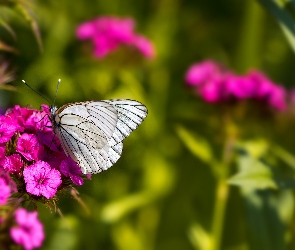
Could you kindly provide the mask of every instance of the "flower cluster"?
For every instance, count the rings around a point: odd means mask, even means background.
[[[16,106],[6,112],[5,115],[0,116],[0,221],[0,225],[9,223],[11,220],[7,214],[7,206],[12,208],[19,207],[21,201],[27,200],[35,202],[39,201],[50,207],[55,207],[58,194],[64,190],[69,190],[74,185],[83,185],[85,176],[82,173],[76,162],[66,156],[62,148],[58,139],[52,129],[52,125],[49,116],[50,114],[48,105],[42,105],[42,110],[37,110]],[[41,245],[44,237],[42,224],[38,221],[36,212],[30,213],[23,209],[19,208],[15,214],[15,219],[17,226],[12,228],[10,232],[10,236],[14,243],[22,245],[26,249],[32,249]]]
[[[154,48],[152,44],[148,39],[143,36],[139,35],[134,32],[135,23],[133,19],[129,18],[121,18],[104,16],[93,20],[85,22],[78,26],[76,33],[78,39],[83,40],[92,40],[94,47],[94,56],[98,58],[103,58],[111,52],[117,49],[120,45],[124,45],[136,48],[142,54],[149,59],[155,57],[155,52]]]
[[[197,64],[192,65],[188,70],[186,74],[185,79],[189,86],[194,87],[199,95],[206,101],[213,103],[226,101],[230,100],[253,99],[261,101],[274,108],[281,111],[286,109],[287,105],[286,101],[287,97],[285,88],[274,83],[262,73],[254,70],[245,75],[237,75],[220,65],[212,61],[208,60]]]

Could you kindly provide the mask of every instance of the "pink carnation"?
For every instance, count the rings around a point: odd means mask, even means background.
[[[0,143],[3,143],[8,142],[15,133],[20,128],[16,122],[16,121],[9,117],[4,116],[0,116]]]
[[[60,167],[60,169],[61,173],[67,177],[70,177],[73,183],[77,185],[83,185],[84,181],[83,180],[80,176],[82,173],[80,168],[77,164],[77,163],[73,161],[69,156],[68,158],[62,161]]]
[[[120,45],[125,45],[134,47],[146,57],[149,58],[153,58],[155,55],[155,51],[154,47],[150,41],[146,38],[142,36],[138,35],[134,32],[135,23],[133,19],[129,18],[120,18],[104,16],[90,21],[85,22],[78,26],[76,32],[76,36],[81,40],[92,40],[94,47],[94,56],[98,58],[102,58],[106,56],[111,52],[117,49]]]
[[[9,186],[4,178],[0,177],[0,205],[5,205],[7,202],[8,197],[11,195],[11,190]]]
[[[17,188],[15,182],[11,179],[9,174],[4,169],[0,169],[0,178],[1,178],[5,181],[6,185],[8,185],[10,188],[11,192],[17,192]]]
[[[29,212],[22,208],[19,208],[15,213],[15,218],[17,225],[17,226],[10,229],[10,233],[11,237],[14,241],[16,243],[24,247],[24,249],[29,250],[40,247],[42,245],[44,238],[44,233],[43,226],[36,216],[38,216],[37,211],[31,212]]]
[[[50,112],[47,112],[49,109],[48,105],[42,105],[42,111],[26,108],[21,108],[21,107],[17,105],[10,109],[6,112],[6,117],[9,117],[14,120],[14,122],[18,124],[20,129],[20,131],[24,131],[28,133],[33,133],[40,129],[44,130],[52,130],[51,125],[51,123],[49,117]]]
[[[213,61],[208,60],[206,61],[192,65],[188,70],[185,76],[188,85],[195,88],[195,90],[206,102],[219,102],[223,101],[247,99],[259,100],[276,109],[281,111],[286,109],[286,90],[281,86],[274,83],[259,71],[251,71],[246,75],[237,75],[224,68]]]
[[[24,133],[18,139],[16,147],[16,151],[23,155],[28,161],[37,160],[38,156],[38,151],[39,151],[41,146],[38,141],[36,136],[37,135]]]
[[[213,61],[209,60],[207,60],[200,63],[192,65],[188,70],[185,76],[185,79],[188,84],[192,86],[197,85],[203,84],[205,82],[216,76],[221,75],[223,70],[222,67]]]
[[[155,57],[155,49],[152,43],[146,38],[142,36],[134,36],[133,41],[134,46],[146,57],[151,59]]]
[[[59,171],[55,169],[52,169],[48,163],[43,161],[37,161],[36,163],[25,168],[23,172],[25,183],[26,181],[26,189],[28,193],[39,196],[43,195],[44,196],[48,199],[53,197],[57,191],[57,189],[62,182],[61,179],[61,175]]]
[[[224,87],[228,95],[240,99],[246,98],[250,98],[255,97],[256,93],[257,86],[253,80],[247,76],[238,76],[233,74],[229,74],[225,76],[225,85]]]
[[[21,169],[23,166],[23,161],[21,160],[21,156],[18,154],[15,154],[5,157],[3,166],[4,170],[5,170],[11,173],[19,173]]]

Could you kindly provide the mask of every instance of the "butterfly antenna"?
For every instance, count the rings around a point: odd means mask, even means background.
[[[43,96],[29,85],[24,81],[26,80],[22,80],[23,83],[33,91],[44,99],[49,103],[51,102],[46,98]]]
[[[55,95],[53,103],[52,107],[53,105],[54,107],[56,99],[58,91],[59,86],[61,82],[61,79],[58,79],[58,83],[56,89]]]

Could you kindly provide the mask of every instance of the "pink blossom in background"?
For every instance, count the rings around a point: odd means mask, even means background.
[[[83,179],[79,176],[82,174],[80,167],[77,164],[77,163],[73,161],[69,156],[68,158],[62,161],[60,166],[60,170],[66,177],[70,177],[73,183],[77,185],[83,185],[84,183]]]
[[[57,191],[57,189],[62,182],[61,179],[61,175],[59,171],[55,169],[52,169],[48,163],[43,161],[37,161],[36,163],[25,168],[23,172],[24,178],[26,184],[26,188],[27,192],[38,196],[42,195],[48,199],[53,197]]]
[[[229,74],[225,76],[225,89],[228,95],[240,99],[247,98],[251,98],[255,95],[256,89],[255,83],[248,77],[246,76],[238,76],[233,74]]]
[[[257,98],[267,98],[272,93],[274,85],[272,81],[269,79],[261,72],[254,70],[253,70],[248,73],[248,78],[254,82],[256,87],[257,88],[256,93]]]
[[[214,62],[215,61],[207,60],[200,63],[192,65],[188,70],[186,73],[185,78],[186,82],[190,85],[193,86],[202,84],[204,82],[208,81],[212,76],[217,77],[217,76],[222,74],[222,67]]]
[[[38,141],[37,136],[33,134],[29,134],[25,133],[21,135],[21,136],[18,140],[16,147],[16,151],[23,155],[28,161],[37,160],[38,156],[38,151],[39,151],[41,146],[39,142]]]
[[[22,208],[18,208],[20,209],[17,209],[14,216],[17,224],[17,226],[10,229],[10,235],[14,242],[24,247],[25,250],[31,250],[35,248],[41,247],[42,244],[45,236],[44,235],[44,231],[42,223],[38,220],[37,215],[38,217],[37,211],[31,212],[29,212]]]
[[[85,22],[81,24],[77,27],[76,34],[77,38],[81,40],[91,40],[94,46],[94,56],[98,58],[102,58],[106,56],[110,53],[115,50],[120,46],[124,45],[133,47],[137,49],[142,55],[149,59],[155,58],[155,50],[153,44],[146,38],[134,32],[135,24],[134,20],[130,18],[121,18],[115,17],[103,16],[93,20]]]
[[[200,86],[199,91],[200,96],[207,102],[213,103],[216,102],[222,101],[224,97],[223,96],[221,93],[223,92],[222,87],[223,89],[223,79],[221,78],[217,75],[217,76],[212,78],[211,81],[205,82]]]
[[[133,43],[136,48],[146,57],[151,59],[155,57],[155,49],[151,42],[146,38],[142,36],[135,36],[134,39]]]
[[[12,154],[14,155],[7,156],[4,158],[3,169],[11,173],[19,173],[21,169],[23,166],[23,162],[20,155],[18,154]]]
[[[237,99],[235,100],[249,99],[258,100],[275,109],[281,111],[286,110],[287,106],[287,96],[286,91],[283,86],[278,85],[270,80],[261,72],[252,70],[247,75],[238,75],[232,72],[211,60],[207,60],[202,62],[192,65],[188,70],[185,76],[186,81],[190,87],[194,88],[194,91],[200,95],[206,102],[214,103],[227,101]]]
[[[285,89],[281,86],[274,86],[268,100],[268,103],[276,109],[281,111],[286,110],[287,106],[286,102],[287,94]]]
[[[7,202],[7,200],[11,194],[11,190],[5,179],[0,177],[0,205],[5,205]]]

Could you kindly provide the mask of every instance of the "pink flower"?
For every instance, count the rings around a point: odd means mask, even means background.
[[[38,138],[40,142],[44,145],[45,145],[51,150],[58,152],[63,152],[60,142],[57,136],[51,131],[42,131],[38,132]]]
[[[0,143],[0,166],[3,166],[5,156],[6,150],[6,144],[4,143]]]
[[[11,173],[19,173],[21,169],[23,166],[23,161],[21,160],[21,156],[18,154],[12,154],[14,155],[7,156],[5,157],[3,165],[4,170],[5,170]]]
[[[47,131],[52,131],[52,124],[50,120],[49,119],[49,115],[44,112],[37,111],[39,112],[35,112],[26,120],[25,125],[27,131],[36,131],[40,130]]]
[[[42,161],[37,161],[36,163],[25,168],[23,172],[25,183],[26,181],[26,188],[27,192],[38,196],[42,195],[46,197],[48,199],[54,196],[57,191],[57,189],[62,182],[61,179],[61,175],[59,171],[55,169],[51,169],[50,165],[46,162]]]
[[[221,74],[222,70],[221,66],[214,62],[215,61],[208,60],[200,63],[194,64],[189,68],[185,76],[185,79],[188,84],[192,86],[196,86],[209,81],[211,78]]]
[[[34,110],[26,108],[22,108],[18,105],[17,105],[10,109],[6,112],[6,117],[10,117],[11,118],[22,128],[26,127],[25,126],[25,123],[27,119],[31,116],[34,111]],[[22,129],[21,131],[23,131]]]
[[[0,143],[3,143],[8,142],[15,133],[19,128],[18,124],[12,119],[9,117],[4,116],[0,116]]]
[[[223,89],[222,91],[223,85],[223,79],[218,77],[214,77],[216,78],[212,79],[201,86],[200,85],[199,92],[199,93],[204,100],[211,103],[222,101],[223,95],[222,97]]]
[[[0,142],[0,158],[4,158],[6,149],[6,144],[5,143],[1,144]]]
[[[82,173],[80,168],[77,164],[77,163],[73,161],[69,156],[68,158],[62,161],[60,167],[60,169],[61,173],[67,177],[70,177],[73,183],[77,185],[83,185],[84,181],[83,180],[80,176]]]
[[[1,178],[5,181],[6,185],[8,185],[10,187],[10,191],[12,192],[16,192],[17,190],[17,188],[15,182],[11,179],[9,174],[6,172],[8,171],[6,171],[2,169],[2,171],[0,168],[0,178]]]
[[[151,42],[146,38],[142,36],[137,35],[134,31],[135,23],[133,19],[129,18],[120,18],[104,16],[93,20],[83,23],[77,27],[76,34],[77,38],[81,40],[86,40],[91,39],[94,45],[94,55],[98,58],[103,58],[111,52],[115,50],[121,45],[133,46],[147,58],[153,58],[155,55],[155,51],[153,46]]]
[[[11,195],[11,191],[10,186],[9,186],[4,178],[0,177],[0,205],[5,205],[7,202],[8,197]]]
[[[36,211],[32,212],[28,212],[24,209],[22,208],[18,208],[20,209],[17,209],[14,216],[17,224],[17,226],[10,229],[10,233],[11,237],[14,241],[16,243],[24,247],[24,249],[29,250],[39,247],[42,245],[44,238],[44,233],[43,226],[37,217],[38,215]]]
[[[258,71],[253,70],[249,72],[248,77],[255,83],[256,87],[256,95],[254,95],[258,98],[267,98],[271,93],[275,84],[262,73]]]
[[[257,86],[253,80],[252,79],[246,76],[238,76],[233,74],[229,74],[225,76],[225,85],[224,87],[228,94],[238,99],[249,98],[255,97],[256,93]]]
[[[20,131],[24,131],[28,133],[33,133],[40,129],[44,130],[52,130],[51,125],[48,114],[49,115],[50,114],[48,105],[42,105],[42,111],[25,108],[21,108],[20,106],[16,105],[15,107],[11,109],[6,112],[6,117],[10,117],[12,119],[19,125],[20,129]]]
[[[269,100],[269,104],[278,110],[285,111],[287,107],[286,100],[287,96],[286,95],[286,90],[281,86],[274,86],[271,93],[270,92]]]
[[[187,83],[194,88],[195,92],[199,94],[205,101],[213,103],[214,102],[228,101],[234,99],[236,100],[247,99],[259,100],[276,109],[281,111],[286,109],[286,90],[281,86],[277,85],[270,80],[263,74],[257,71],[251,71],[246,75],[237,75],[223,68],[214,62],[208,60],[197,64],[195,64],[189,68],[185,76]]]
[[[18,139],[16,147],[16,151],[23,155],[28,161],[37,160],[38,156],[38,151],[39,151],[41,146],[38,141],[36,136],[37,135],[24,133]]]
[[[155,57],[155,49],[152,43],[146,38],[142,36],[135,36],[134,39],[133,43],[136,48],[146,57],[151,59]]]

